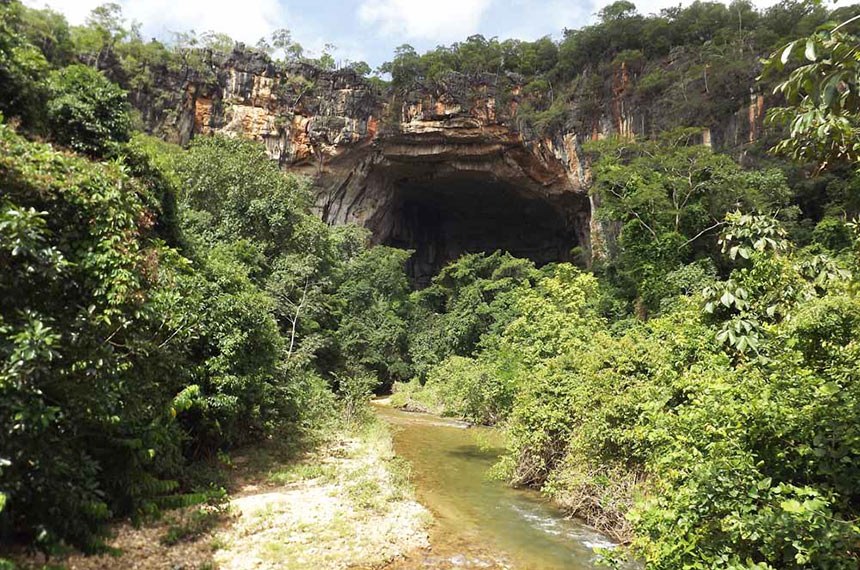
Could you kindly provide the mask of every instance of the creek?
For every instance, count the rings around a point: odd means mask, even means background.
[[[396,454],[410,462],[418,500],[433,513],[435,521],[430,531],[432,549],[425,554],[396,563],[393,568],[404,570],[420,568],[504,568],[554,570],[582,570],[596,568],[593,548],[613,546],[609,539],[578,521],[566,517],[533,490],[512,488],[501,481],[488,478],[488,472],[503,451],[501,433],[490,428],[470,427],[466,424],[430,415],[403,411],[376,404],[377,414],[391,424]]]

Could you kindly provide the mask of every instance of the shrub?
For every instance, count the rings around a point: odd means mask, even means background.
[[[825,218],[818,223],[815,227],[812,234],[813,241],[832,251],[837,252],[845,249],[851,246],[852,242],[851,233],[849,228],[846,223],[838,219],[832,218]]]
[[[172,419],[172,397],[182,389],[183,376],[175,371],[182,359],[176,348],[183,337],[178,315],[173,313],[176,297],[169,284],[175,254],[147,238],[149,213],[144,207],[143,188],[130,179],[117,163],[95,164],[25,141],[0,124],[0,181],[5,193],[0,205],[0,336],[0,448],[5,465],[0,474],[0,486],[9,499],[0,517],[4,538],[13,532],[49,550],[61,539],[86,548],[96,547],[96,531],[110,515],[146,510],[154,498],[171,492],[177,485],[160,477],[177,471],[176,443],[180,438]]]
[[[341,400],[343,411],[343,417],[347,424],[353,424],[362,420],[367,412],[367,404],[374,390],[379,384],[378,378],[373,374],[363,370],[348,371],[338,378],[338,386],[337,393]]]
[[[507,414],[512,404],[514,393],[514,387],[508,378],[498,374],[489,364],[481,360],[456,356],[452,356],[431,369],[424,390],[440,405],[442,414],[461,417],[477,424],[493,424],[503,419]]]
[[[82,65],[71,65],[51,73],[48,80],[49,98],[46,107],[46,117],[51,137],[59,143],[91,156],[106,156],[115,151],[115,143],[129,141],[131,133],[130,106],[123,90],[92,68]]]

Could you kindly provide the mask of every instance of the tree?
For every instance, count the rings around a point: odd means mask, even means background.
[[[72,62],[75,55],[69,25],[63,15],[50,9],[38,10],[24,8],[21,17],[21,31],[33,45],[39,48],[47,60],[54,65],[64,65]]]
[[[9,117],[19,117],[31,126],[41,122],[41,108],[45,95],[42,79],[49,71],[50,67],[41,50],[30,43],[20,31],[22,24],[22,6],[17,3],[1,3],[0,8],[0,112]]]
[[[636,14],[637,9],[634,3],[627,0],[618,0],[601,9],[598,15],[603,23],[615,20],[619,20],[624,18],[628,18]]]
[[[784,96],[788,106],[773,108],[768,115],[772,121],[789,125],[789,137],[779,142],[774,148],[776,152],[786,154],[797,160],[816,162],[821,170],[842,163],[857,163],[860,159],[860,36],[850,30],[860,24],[860,16],[856,16],[839,25],[827,27],[804,39],[790,42],[780,52],[772,54],[766,63],[765,72],[780,73],[788,63],[800,58],[801,64],[790,72],[787,78],[777,85],[774,91]]]
[[[281,52],[281,57],[288,61],[301,59],[304,49],[298,42],[293,41],[291,31],[285,28],[281,28],[271,33],[271,46],[275,53]]]
[[[372,70],[370,66],[364,61],[359,61],[355,62],[349,62],[348,68],[352,69],[357,75],[364,77],[368,76]]]
[[[395,55],[392,61],[386,62],[380,66],[380,71],[391,75],[393,83],[397,86],[406,86],[419,79],[423,76],[421,60],[414,47],[408,44],[404,44],[395,48]]]
[[[120,87],[112,83],[99,72],[89,67],[81,65],[73,65],[54,72],[50,75],[48,82],[50,97],[46,107],[47,122],[53,139],[76,150],[94,156],[105,156],[113,150],[116,144],[129,141],[131,130],[130,107],[127,101],[126,94]]]
[[[73,28],[73,40],[78,51],[85,55],[85,62],[98,69],[102,68],[105,58],[114,50],[115,46],[126,38],[128,33],[125,28],[121,5],[115,3],[107,3],[94,8],[87,18],[85,26]]]
[[[657,141],[626,142],[606,141],[588,145],[587,149],[595,155],[593,192],[601,198],[603,217],[621,224],[616,268],[622,281],[634,296],[641,295],[648,307],[656,308],[665,293],[663,287],[667,273],[704,255],[712,256],[717,233],[724,223],[725,214],[738,208],[750,211],[783,209],[791,194],[780,171],[746,172],[728,156],[715,153],[709,148],[696,143],[699,133],[694,129],[683,129],[662,135]]]
[[[406,355],[408,327],[406,317],[409,311],[409,285],[405,272],[405,264],[411,252],[380,246],[366,250],[345,263],[339,271],[337,288],[333,295],[333,300],[338,306],[339,324],[335,334],[341,352],[348,366],[371,371],[388,386],[394,381],[407,379],[410,371]]]
[[[322,69],[327,70],[334,70],[337,66],[337,64],[333,54],[338,49],[335,45],[330,43],[326,43],[319,58],[316,60],[316,64]]]
[[[228,53],[232,51],[236,43],[229,35],[222,33],[218,33],[210,30],[201,34],[200,41],[205,48],[218,52],[224,53]]]
[[[177,296],[170,283],[176,255],[150,238],[147,224],[155,215],[144,206],[146,190],[117,163],[97,163],[27,141],[0,124],[0,182],[4,192],[0,204],[0,336],[0,486],[9,497],[0,522],[4,543],[15,533],[48,552],[62,540],[90,550],[97,545],[97,532],[111,514],[124,515],[154,507],[153,500],[174,490],[177,484],[161,477],[177,475],[175,459],[181,437],[171,417],[171,399],[183,388],[184,372],[179,370],[184,329],[180,328],[181,313],[175,312]]]

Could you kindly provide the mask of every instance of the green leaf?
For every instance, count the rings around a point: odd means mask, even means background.
[[[810,61],[815,61],[816,59],[815,43],[813,38],[809,38],[806,43],[805,52],[805,57]]]
[[[819,387],[819,391],[822,395],[827,396],[831,396],[836,394],[841,391],[840,385],[835,382],[831,381],[826,383]]]
[[[790,42],[783,51],[781,55],[780,60],[782,64],[786,64],[789,59],[796,42]]]
[[[795,514],[799,513],[803,511],[803,505],[798,501],[794,499],[790,499],[781,502],[780,507],[786,512]]]

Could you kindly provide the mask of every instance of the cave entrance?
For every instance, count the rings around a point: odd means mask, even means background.
[[[461,175],[428,180],[402,179],[394,184],[388,227],[379,241],[386,245],[416,251],[409,261],[408,272],[415,286],[424,287],[442,267],[466,253],[490,253],[499,250],[534,261],[538,266],[555,261],[570,261],[573,257],[572,249],[579,245],[573,222],[567,218],[563,205],[505,182],[483,177]]]

